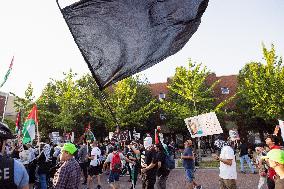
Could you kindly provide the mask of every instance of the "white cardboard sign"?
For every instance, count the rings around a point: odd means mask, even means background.
[[[209,113],[203,114],[196,116],[188,118],[187,118],[184,120],[189,131],[192,137],[193,138],[198,137],[211,135],[223,133],[223,131],[216,115],[215,112],[211,112]]]

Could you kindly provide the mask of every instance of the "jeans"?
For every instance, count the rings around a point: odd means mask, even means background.
[[[47,185],[46,174],[39,174],[39,180],[41,189],[47,189]]]
[[[248,155],[244,155],[240,157],[241,169],[242,172],[246,172],[244,170],[244,161],[246,161],[249,166],[251,170],[251,173],[254,173],[255,172],[254,168],[251,163],[250,158],[249,159]]]

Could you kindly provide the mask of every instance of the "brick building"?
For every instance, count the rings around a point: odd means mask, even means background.
[[[0,117],[2,122],[3,112],[4,114],[4,109],[5,109],[5,113],[4,117],[7,118],[14,120],[16,120],[16,117],[17,113],[14,107],[14,103],[15,97],[10,95],[10,94],[2,92],[0,92]],[[6,98],[7,96],[7,103],[6,110],[5,108],[5,104]]]
[[[208,76],[206,80],[206,84],[211,85],[215,82],[219,80],[219,81],[215,87],[213,93],[214,91],[214,97],[216,101],[217,104],[231,97],[236,94],[237,88],[237,75],[222,76],[218,76],[217,77],[215,73],[213,73]],[[159,83],[149,84],[149,86],[153,96],[159,99],[162,98],[166,98],[167,95],[169,90],[168,90],[167,86],[172,78],[168,78],[166,83]],[[235,105],[235,101],[232,101],[226,105],[225,108],[229,110],[231,110],[235,109],[236,103]]]
[[[219,81],[213,90],[213,94],[215,99],[216,99],[216,104],[218,104],[223,101],[230,98],[231,97],[236,94],[238,84],[237,81],[237,75],[221,76],[216,76],[216,74],[215,73],[211,73],[206,79],[206,84],[210,86],[210,84],[211,86],[214,82]],[[171,80],[171,78],[168,78],[166,83],[159,83],[149,84],[150,89],[152,93],[152,95],[158,99],[162,99],[167,97],[169,91],[167,87],[169,83]],[[160,112],[156,117],[155,123],[161,126],[162,130],[162,132],[167,133],[169,133],[169,130],[166,125],[165,122],[164,116],[162,112]],[[231,100],[225,107],[224,105],[224,110],[227,111],[233,110],[237,107],[236,106],[235,100]]]

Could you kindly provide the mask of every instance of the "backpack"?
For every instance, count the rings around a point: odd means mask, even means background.
[[[121,160],[119,155],[121,154],[118,152],[115,153],[113,153],[113,157],[111,163],[111,167],[113,172],[121,172],[122,165]]]
[[[164,146],[165,154],[165,167],[169,170],[174,169],[175,167],[175,163],[174,156],[169,153],[166,146],[165,148]]]

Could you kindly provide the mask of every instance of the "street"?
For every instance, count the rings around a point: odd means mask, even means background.
[[[197,183],[202,185],[204,189],[218,189],[218,178],[219,170],[217,169],[198,169],[195,174],[196,179]],[[185,189],[186,183],[184,171],[183,169],[174,169],[170,174],[167,183],[167,188],[170,189]],[[252,189],[257,188],[259,178],[259,174],[241,174],[239,171],[238,174],[237,185],[238,189]],[[128,189],[132,186],[130,182],[128,182],[129,177],[127,176],[123,176],[125,177],[120,177],[120,188],[123,189]],[[107,175],[104,174],[102,175],[103,189],[109,189],[110,187],[107,183]],[[141,189],[141,180],[139,180],[136,189]],[[82,187],[82,189],[85,189],[85,187]]]

